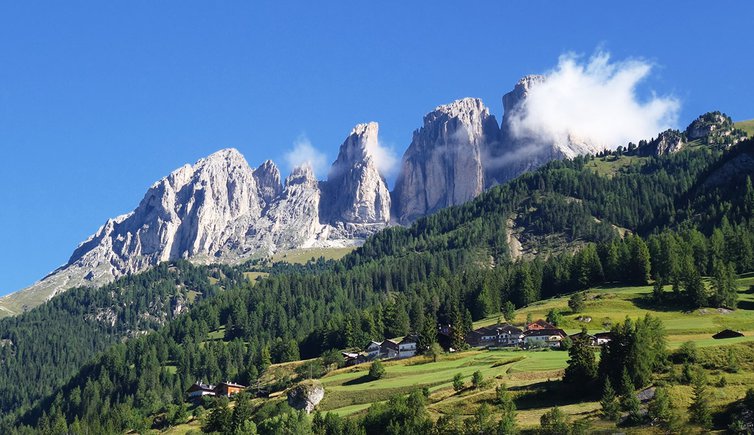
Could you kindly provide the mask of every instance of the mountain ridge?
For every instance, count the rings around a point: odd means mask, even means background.
[[[241,153],[232,148],[220,150],[190,165],[183,165],[152,185],[133,212],[110,219],[91,236],[76,248],[67,263],[25,289],[0,298],[0,316],[15,314],[45,301],[67,288],[84,285],[102,285],[122,275],[144,270],[166,260],[187,259],[199,263],[235,263],[289,249],[316,247],[358,246],[368,236],[390,225],[405,225],[445,207],[462,204],[490,188],[553,160],[597,149],[581,148],[583,144],[535,143],[537,139],[516,136],[512,120],[523,106],[532,87],[547,81],[544,76],[526,76],[511,91],[503,96],[505,110],[501,124],[479,98],[464,98],[436,108],[427,114],[404,154],[394,189],[389,191],[386,180],[377,167],[373,150],[378,146],[379,125],[375,122],[356,125],[343,143],[325,181],[318,181],[308,168],[297,168],[281,183],[281,173],[273,161],[267,160],[256,168],[251,168]],[[717,111],[694,121],[686,130],[688,138],[712,137],[715,141],[731,144],[743,137],[729,118]],[[681,151],[687,141],[680,132],[666,131],[651,142],[652,147],[640,146],[645,155]]]

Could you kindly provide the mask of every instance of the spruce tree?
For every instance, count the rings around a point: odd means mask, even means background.
[[[604,384],[603,393],[600,402],[602,409],[602,414],[606,419],[614,421],[618,419],[620,415],[620,407],[616,395],[609,378],[607,378]]]
[[[658,386],[655,391],[655,396],[648,408],[649,415],[652,420],[657,422],[666,427],[672,416],[670,398],[666,389]]]
[[[511,395],[508,391],[506,385],[502,384],[496,388],[496,404],[501,414],[501,419],[499,423],[497,433],[500,435],[512,435],[518,432],[516,420],[516,407]]]
[[[712,424],[712,417],[709,402],[709,398],[707,390],[707,381],[706,376],[701,368],[698,368],[693,377],[693,395],[692,402],[689,408],[690,421],[706,429],[710,428]]]
[[[621,381],[621,408],[629,413],[627,421],[631,424],[637,424],[641,422],[640,402],[636,394],[636,390],[627,370],[624,368]]]
[[[565,370],[563,381],[574,385],[582,387],[589,384],[596,379],[597,373],[597,365],[594,353],[586,337],[582,336],[583,337],[573,340],[573,344],[569,350],[569,356],[568,365]],[[582,329],[582,334],[586,335],[586,330]]]

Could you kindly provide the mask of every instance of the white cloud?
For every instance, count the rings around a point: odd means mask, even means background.
[[[384,178],[390,178],[397,171],[400,160],[393,146],[387,144],[377,140],[372,141],[368,141],[366,145],[366,152],[372,157],[379,172]]]
[[[302,134],[294,141],[292,149],[284,154],[284,158],[289,170],[308,163],[312,168],[316,177],[325,173],[327,168],[327,158],[325,154],[316,149],[306,135]]]
[[[519,112],[511,117],[511,133],[518,138],[537,139],[543,142],[562,143],[575,139],[603,148],[613,149],[630,141],[636,142],[656,136],[658,132],[676,125],[680,102],[672,96],[658,96],[653,93],[646,101],[642,101],[637,94],[637,86],[651,73],[652,65],[644,60],[629,60],[610,63],[610,53],[598,52],[584,63],[574,54],[562,55],[556,68],[546,74],[546,81],[532,87]]]

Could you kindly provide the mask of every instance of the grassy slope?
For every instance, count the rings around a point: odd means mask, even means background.
[[[350,247],[336,248],[303,248],[279,252],[274,255],[272,259],[273,262],[286,262],[294,264],[304,264],[311,260],[315,260],[320,257],[323,257],[327,260],[333,259],[336,260],[341,258],[356,249],[355,245]]]
[[[734,123],[735,127],[744,130],[750,137],[754,137],[754,119],[750,120],[736,122]]]
[[[573,418],[595,415],[600,405],[596,402],[574,403],[565,396],[544,392],[548,385],[553,386],[567,364],[568,353],[559,351],[535,351],[504,350],[500,351],[471,351],[445,357],[435,363],[421,357],[386,363],[386,378],[373,382],[365,378],[369,364],[342,369],[331,373],[322,379],[327,393],[319,409],[345,415],[362,412],[373,402],[385,400],[395,394],[408,392],[415,388],[429,386],[431,391],[429,410],[434,418],[455,411],[463,416],[472,414],[481,403],[492,400],[495,386],[504,381],[515,393],[519,410],[518,418],[521,426],[530,427],[538,425],[540,416],[552,406],[558,406]],[[535,319],[543,316],[552,308],[557,308],[566,313],[565,329],[570,332],[578,331],[582,325],[574,318],[580,316],[592,316],[590,331],[596,332],[605,329],[600,325],[605,318],[614,322],[622,320],[627,316],[634,318],[650,313],[662,319],[668,333],[670,347],[677,347],[685,341],[695,341],[699,347],[713,351],[723,346],[743,343],[754,355],[754,295],[746,292],[754,282],[754,275],[749,274],[739,280],[741,306],[745,308],[726,315],[710,309],[706,313],[656,310],[644,307],[642,300],[651,290],[651,286],[637,287],[599,288],[590,290],[586,310],[578,315],[568,312],[566,296],[537,303],[518,311],[516,321],[522,323],[530,312]],[[736,374],[725,374],[729,384],[724,388],[710,387],[712,404],[718,408],[743,396],[747,387],[754,387],[754,378],[749,367]],[[462,373],[468,385],[471,374],[478,369],[491,383],[487,388],[476,390],[468,389],[456,394],[452,389],[451,380],[456,373]],[[727,327],[742,330],[746,337],[720,341],[711,338],[711,334]],[[684,408],[690,400],[690,386],[674,386],[671,393]],[[495,323],[497,315],[475,323],[475,327]],[[709,373],[711,382],[719,378],[719,374]],[[605,426],[605,422],[595,421],[595,427]]]

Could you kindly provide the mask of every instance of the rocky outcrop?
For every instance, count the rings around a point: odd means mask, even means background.
[[[373,153],[378,146],[378,124],[374,122],[366,124],[358,124],[341,146],[336,160],[332,166],[323,190],[325,197],[323,204],[327,204],[321,214],[332,224],[343,223],[386,223],[390,221],[391,198],[385,179],[378,171]]]
[[[287,394],[287,400],[289,405],[293,408],[299,410],[304,410],[308,413],[311,413],[319,402],[324,398],[325,390],[321,383],[317,381],[305,381],[290,389]]]
[[[266,205],[268,205],[281,194],[283,187],[281,183],[281,175],[277,166],[270,160],[266,160],[263,164],[253,171],[253,175],[258,187],[260,198],[264,203]]]
[[[514,86],[513,90],[503,95],[502,99],[504,112],[503,121],[502,123],[504,126],[510,124],[510,117],[519,110],[523,110],[522,106],[533,87],[544,82],[546,77],[542,75],[528,75],[520,79]]]
[[[32,307],[28,301],[41,302],[68,288],[86,285],[101,285],[123,275],[144,270],[163,261],[186,259],[201,263],[233,263],[287,249],[354,245],[385,226],[389,218],[390,199],[384,180],[377,172],[368,152],[369,144],[376,140],[376,124],[366,124],[356,128],[344,145],[331,179],[339,194],[332,212],[328,204],[321,204],[321,187],[310,166],[306,165],[294,169],[282,185],[278,168],[269,160],[254,171],[236,149],[224,149],[191,165],[185,165],[154,184],[134,211],[107,221],[100,229],[74,251],[68,263],[28,288],[2,298],[0,304],[13,314]],[[327,212],[329,220],[320,219],[320,207]]]
[[[395,217],[398,222],[405,223],[448,206],[460,204],[473,198],[483,191],[485,185],[482,159],[485,154],[488,144],[496,142],[499,136],[499,128],[494,117],[479,99],[467,98],[446,105],[440,106],[425,116],[423,126],[413,134],[413,140],[404,155],[393,195]]]
[[[639,155],[647,156],[652,155],[657,156],[675,153],[682,150],[685,146],[687,142],[684,136],[680,131],[670,129],[660,133],[656,139],[654,139],[645,145],[639,147],[638,151]]]
[[[704,138],[716,132],[721,132],[733,129],[733,123],[731,119],[725,115],[719,112],[709,112],[700,116],[689,125],[685,131],[686,138],[691,141]]]

